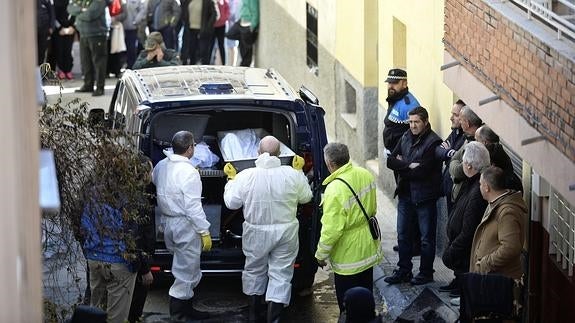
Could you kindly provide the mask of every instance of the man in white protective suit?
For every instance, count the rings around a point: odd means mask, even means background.
[[[157,164],[153,172],[153,181],[157,189],[157,202],[162,214],[162,221],[165,225],[164,239],[166,246],[173,254],[173,261],[171,270],[175,280],[169,291],[170,299],[169,309],[172,322],[182,322],[205,319],[209,317],[208,313],[195,310],[192,305],[193,291],[200,281],[202,275],[200,268],[200,255],[202,251],[210,251],[212,243],[209,231],[210,224],[207,220],[201,204],[202,183],[199,173],[191,163],[189,159],[193,156],[195,144],[193,134],[187,131],[179,131],[173,136],[172,141],[173,154],[166,153],[167,157]]]
[[[249,296],[249,322],[259,321],[266,311],[262,307],[264,295],[267,302],[267,322],[278,322],[282,309],[290,303],[291,293],[291,281],[299,245],[298,235],[299,225],[296,215],[298,204],[308,203],[312,198],[312,193],[306,177],[301,170],[303,166],[303,158],[295,155],[292,167],[282,166],[279,158],[280,148],[280,141],[272,136],[265,136],[260,142],[258,152],[259,156],[255,162],[256,167],[243,170],[236,177],[236,170],[230,163],[226,164],[224,168],[229,180],[225,187],[224,200],[227,207],[231,209],[238,209],[242,207],[245,221],[243,225],[242,246],[246,259],[242,278],[243,292]]]

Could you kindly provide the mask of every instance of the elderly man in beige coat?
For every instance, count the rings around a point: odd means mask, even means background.
[[[521,192],[505,189],[505,174],[499,167],[491,166],[484,170],[480,178],[480,190],[483,197],[489,204],[475,233],[472,245],[470,263],[470,271],[484,274],[491,273],[497,273],[515,279],[520,279],[523,273],[521,263],[521,253],[523,246],[527,208],[522,198]]]

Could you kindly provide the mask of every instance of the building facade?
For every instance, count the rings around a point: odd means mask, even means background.
[[[326,111],[326,127],[330,140],[338,140],[349,145],[352,158],[363,165],[367,160],[375,159],[377,155],[377,89],[378,83],[377,48],[377,0],[346,1],[335,0],[285,1],[260,1],[261,24],[255,63],[260,67],[275,67],[294,86],[305,85],[320,98],[320,102]]]

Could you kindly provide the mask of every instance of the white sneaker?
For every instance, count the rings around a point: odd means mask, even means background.
[[[450,303],[455,306],[460,306],[460,297],[455,298],[451,299]]]

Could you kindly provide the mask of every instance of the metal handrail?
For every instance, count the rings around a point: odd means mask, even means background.
[[[573,40],[575,39],[575,25],[566,19],[573,17],[573,15],[559,15],[554,12],[537,1],[529,0],[509,0],[512,2],[526,9],[527,11],[528,19],[530,19],[533,15],[552,26],[557,30],[557,39],[561,39],[563,33]],[[575,5],[565,0],[556,0],[571,9],[575,11]]]

